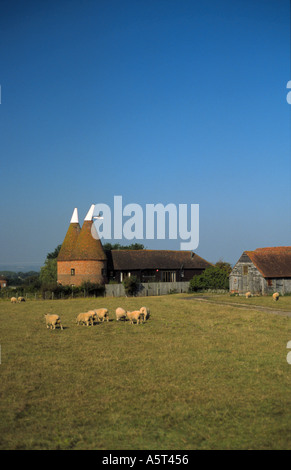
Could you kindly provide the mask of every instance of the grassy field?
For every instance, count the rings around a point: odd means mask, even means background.
[[[234,297],[216,296],[217,301],[232,301],[234,306],[194,301],[189,295],[180,294],[142,299],[127,298],[32,301],[15,305],[5,301],[0,302],[0,336],[1,350],[0,381],[0,449],[72,449],[139,450],[242,449],[291,449],[291,366],[287,362],[287,343],[291,338],[291,319],[283,315],[267,314],[250,305],[249,309],[237,308]],[[118,305],[128,309],[140,308],[144,304],[150,308],[152,314],[149,321],[141,325],[131,325],[127,322],[115,322],[114,311]],[[103,306],[109,308],[111,321],[89,327],[75,325],[75,318],[79,312]],[[45,326],[44,313],[59,313],[65,330],[48,330]],[[256,298],[256,302],[265,301],[267,306],[291,310],[291,296],[274,303],[271,298]]]

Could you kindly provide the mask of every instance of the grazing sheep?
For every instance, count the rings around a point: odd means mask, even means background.
[[[18,297],[18,299],[17,299],[19,303],[21,302],[25,302],[26,299],[23,297]]]
[[[140,312],[144,314],[144,320],[148,320],[150,316],[150,310],[146,307],[142,307],[140,310]]]
[[[93,325],[93,317],[91,312],[84,312],[86,313],[81,313],[77,316],[77,320],[76,321],[78,325],[86,323],[84,324],[88,325],[86,326]]]
[[[58,315],[54,314],[47,314],[43,316],[45,316],[46,324],[47,328],[52,329],[50,328],[54,329],[57,327],[55,326],[60,326],[60,327],[63,331],[63,327],[61,323],[60,318]]]
[[[118,321],[123,318],[125,321],[126,317],[126,311],[122,308],[120,307],[116,309],[116,320]]]
[[[277,292],[272,295],[274,301],[278,301],[279,299],[279,293]]]
[[[11,299],[11,303],[17,303],[17,298],[16,297],[12,297]]]
[[[142,323],[144,318],[144,314],[139,310],[137,311],[133,311],[131,312],[127,311],[126,314],[128,318],[129,319],[131,324],[133,324],[135,320],[137,324],[140,323]]]
[[[100,308],[102,309],[95,309],[94,311],[99,321],[100,321],[104,322],[106,318],[107,322],[110,320],[109,319],[108,309],[104,308]]]
[[[95,310],[89,310],[87,313],[92,316],[93,325],[95,321],[97,322],[99,321],[98,317],[95,312]]]
[[[248,292],[245,294],[246,298],[252,297],[250,296],[252,295],[251,292]]]

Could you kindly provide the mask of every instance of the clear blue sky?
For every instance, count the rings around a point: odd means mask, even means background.
[[[290,79],[290,1],[286,0],[81,0],[24,1],[2,0],[0,20],[0,74],[1,94],[0,117],[1,193],[0,270],[5,264],[19,268],[42,265],[47,254],[63,241],[74,207],[78,207],[81,224],[92,202],[113,205],[113,195],[122,195],[124,204],[200,204],[200,243],[196,253],[214,263],[222,258],[234,264],[243,250],[266,246],[290,245],[291,186],[290,105],[286,102],[287,84]],[[152,249],[179,249],[179,241],[137,240]]]

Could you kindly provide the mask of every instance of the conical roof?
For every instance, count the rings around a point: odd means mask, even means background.
[[[107,259],[93,222],[93,214],[95,205],[93,204],[90,208],[84,220],[82,228],[75,245],[73,250],[71,260],[96,260],[101,261]]]
[[[78,237],[81,231],[81,228],[79,224],[78,217],[78,212],[77,208],[75,208],[73,213],[69,227],[66,235],[61,247],[57,260],[60,261],[69,261],[71,258],[72,253]]]

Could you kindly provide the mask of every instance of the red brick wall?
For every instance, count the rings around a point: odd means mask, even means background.
[[[102,284],[106,281],[106,261],[85,260],[87,261],[57,261],[58,282],[63,285],[71,285],[73,284],[77,286],[81,285],[85,281],[89,281],[93,283],[102,283]],[[71,269],[75,269],[75,275],[71,275]],[[105,270],[105,277],[102,273],[102,270]]]

